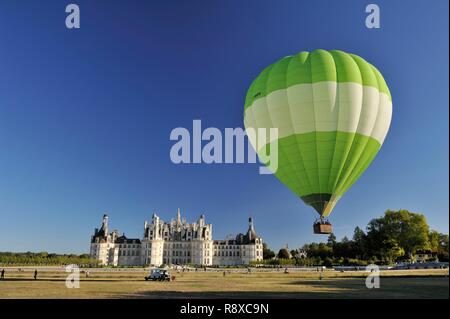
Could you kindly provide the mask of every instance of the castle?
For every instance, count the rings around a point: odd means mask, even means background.
[[[252,217],[248,221],[248,229],[246,234],[239,233],[235,238],[222,240],[212,240],[212,224],[206,224],[205,216],[201,215],[197,222],[187,223],[178,210],[177,217],[169,222],[165,222],[157,215],[153,214],[151,223],[144,221],[144,233],[142,239],[132,238],[127,238],[124,234],[120,235],[116,229],[109,233],[108,224],[108,216],[104,214],[101,229],[95,229],[94,235],[91,237],[90,256],[102,265],[119,266],[159,266],[163,264],[208,266],[217,265],[240,265],[263,259],[263,250],[262,239],[255,232]]]

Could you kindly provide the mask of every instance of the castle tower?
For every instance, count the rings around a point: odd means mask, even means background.
[[[144,224],[144,234],[143,238],[146,238],[148,235],[148,230],[147,232],[148,224],[148,223],[145,219]]]
[[[159,216],[154,213],[152,217],[152,228],[154,233],[153,238],[160,238],[161,235],[160,222]]]
[[[253,218],[251,217],[249,217],[248,222],[248,232],[249,240],[251,241],[256,237],[256,233],[254,229]]]
[[[178,208],[177,215],[177,219],[176,221],[178,226],[181,225],[181,217],[180,208]]]
[[[200,228],[202,228],[205,224],[205,215],[203,214],[201,214],[199,219],[198,222]]]
[[[105,236],[109,235],[108,234],[108,216],[109,215],[105,214],[104,213],[103,218],[101,229],[104,231]]]
[[[249,217],[248,222],[249,229],[250,231],[254,231],[254,229],[253,218],[251,217]]]

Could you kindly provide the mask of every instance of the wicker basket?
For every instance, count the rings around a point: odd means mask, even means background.
[[[331,224],[327,223],[315,223],[313,226],[315,235],[316,234],[330,234],[333,232],[333,228]]]

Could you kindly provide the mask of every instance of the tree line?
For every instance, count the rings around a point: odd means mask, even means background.
[[[449,261],[449,236],[430,229],[424,215],[402,210],[396,211],[388,210],[382,217],[371,220],[366,227],[365,231],[356,226],[352,239],[345,237],[338,242],[334,234],[330,234],[326,243],[314,243],[305,244],[301,249],[289,251],[281,248],[277,255],[265,245],[263,250],[264,264],[274,265],[281,264],[304,265],[304,266],[321,265],[329,266],[336,265],[346,265],[389,264],[406,261],[410,262],[415,261],[416,252],[426,252],[430,257],[429,261]]]
[[[86,266],[95,266],[99,263],[95,260],[91,259],[88,254],[82,254],[78,255],[74,254],[59,254],[44,252],[40,252],[36,253],[30,252],[17,253],[11,252],[0,252],[0,265],[4,266],[19,265],[25,266],[28,265],[35,265],[50,266],[75,264],[81,267]]]

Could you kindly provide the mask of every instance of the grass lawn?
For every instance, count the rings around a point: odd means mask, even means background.
[[[367,289],[365,285],[366,272],[345,272],[325,271],[322,280],[319,279],[319,273],[312,271],[292,272],[286,275],[281,271],[259,272],[245,273],[245,271],[228,273],[223,277],[223,272],[205,271],[179,273],[171,272],[176,276],[176,280],[171,282],[157,282],[145,281],[144,277],[148,273],[143,270],[91,270],[90,277],[86,278],[84,274],[80,274],[80,289],[68,289],[65,285],[65,278],[69,274],[57,269],[39,270],[38,280],[33,279],[33,268],[21,272],[7,269],[4,280],[0,280],[0,298],[218,298],[222,297],[227,298],[449,298],[448,270],[431,270],[385,271],[381,272],[380,289]]]

